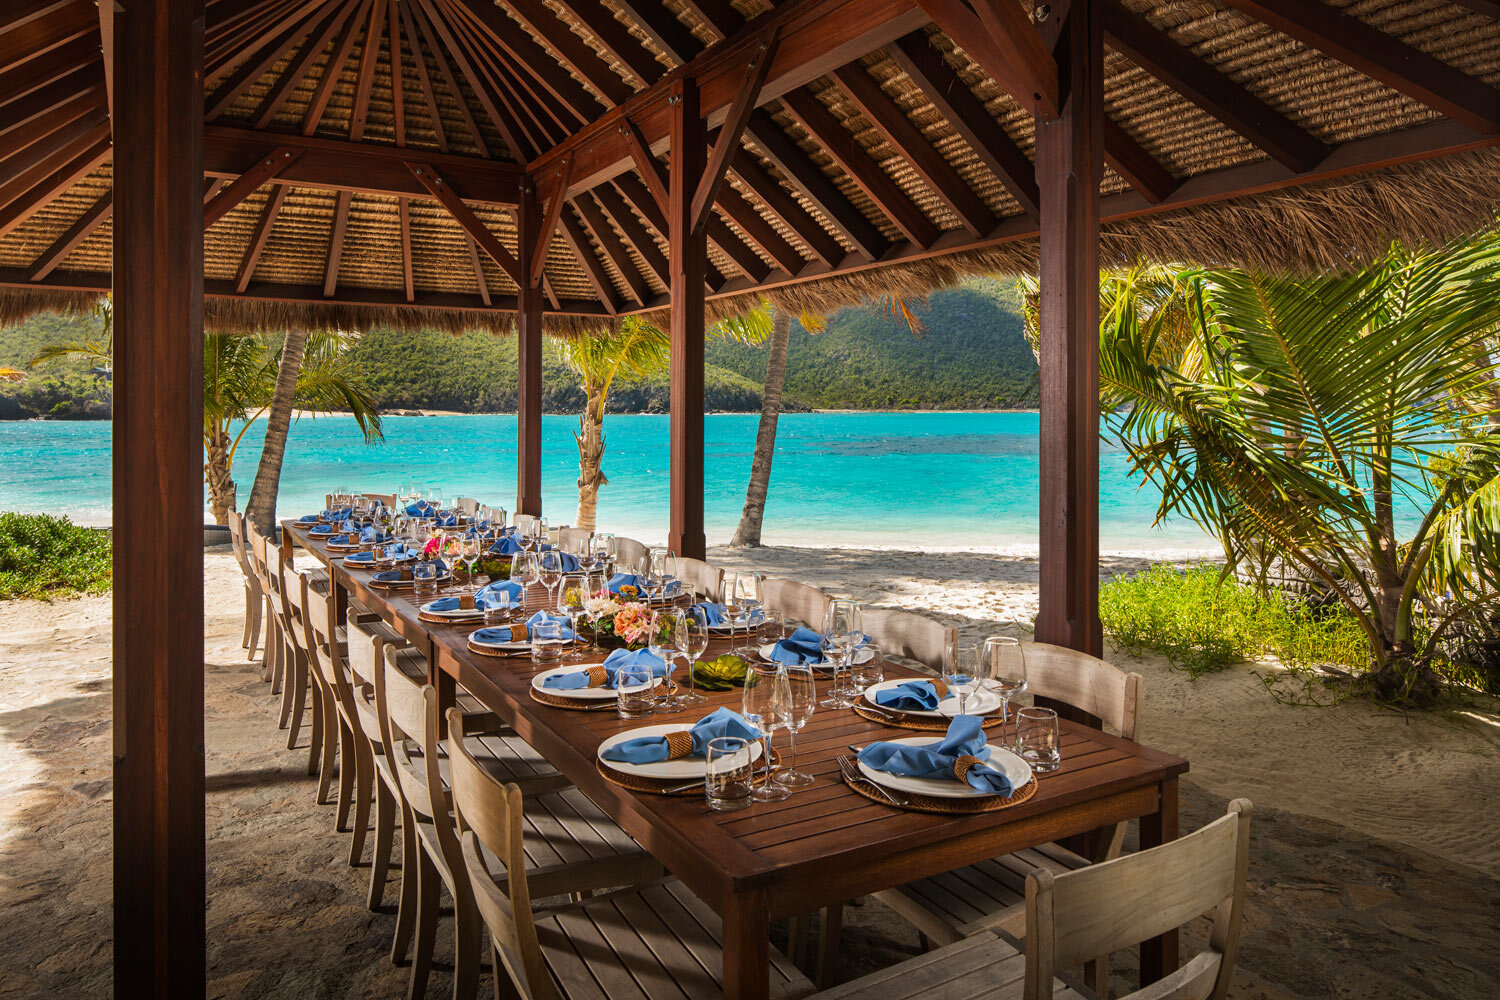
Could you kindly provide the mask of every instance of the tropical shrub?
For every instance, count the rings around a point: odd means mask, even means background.
[[[0,512],[0,599],[23,597],[45,598],[107,591],[111,581],[111,540],[108,532],[74,525],[69,519],[46,515]]]

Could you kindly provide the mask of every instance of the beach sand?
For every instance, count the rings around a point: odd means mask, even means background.
[[[1143,742],[1187,756],[1192,766],[1182,785],[1182,826],[1190,830],[1221,813],[1228,796],[1255,800],[1249,904],[1233,994],[1237,998],[1484,996],[1500,976],[1500,843],[1491,811],[1500,795],[1500,717],[1492,703],[1408,718],[1358,702],[1320,710],[1279,705],[1268,696],[1248,665],[1192,682],[1158,658],[1113,660],[1145,675]],[[241,595],[238,570],[227,552],[209,553],[206,576],[209,997],[402,996],[408,971],[387,960],[397,882],[388,885],[386,912],[370,914],[362,903],[369,867],[347,867],[347,835],[334,832],[332,806],[315,806],[305,749],[290,750],[275,725],[276,703],[239,646]],[[0,996],[106,996],[110,980],[110,604],[107,596],[57,602],[13,601],[0,605],[0,886]],[[924,610],[974,636],[1001,632],[1026,636],[1035,607],[1035,559],[1026,555],[772,548],[710,556],[728,565],[751,565],[876,604]],[[921,949],[912,929],[877,904],[866,902],[847,912],[842,971],[846,977],[889,964]],[[443,924],[430,997],[447,993],[451,930]],[[1139,553],[1108,556],[1107,571],[1140,569],[1150,557]],[[1128,974],[1134,961],[1127,952],[1116,958],[1117,973]]]

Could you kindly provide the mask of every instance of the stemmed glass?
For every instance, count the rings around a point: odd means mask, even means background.
[[[688,672],[688,688],[681,696],[684,704],[701,704],[707,700],[706,696],[696,690],[694,686],[693,673],[694,665],[707,649],[710,638],[706,614],[702,608],[691,607],[678,612],[676,625],[677,648],[686,659]]]
[[[947,687],[957,698],[957,711],[959,715],[965,714],[965,709],[968,696],[976,687],[980,679],[979,647],[976,643],[959,641],[953,646],[953,656],[946,659],[944,666],[943,679]]]
[[[788,767],[779,770],[776,780],[781,786],[791,789],[806,787],[814,781],[813,775],[796,770],[797,754],[796,734],[810,720],[817,707],[816,679],[811,665],[803,664],[783,666],[783,674],[786,680],[788,697],[787,726],[790,742],[790,759]]]
[[[735,576],[733,604],[737,610],[736,615],[737,620],[746,626],[746,645],[732,650],[736,654],[749,661],[758,654],[758,648],[753,641],[753,631],[751,627],[763,603],[762,575],[754,572],[740,572]]]
[[[1024,651],[1019,639],[1008,636],[989,636],[984,639],[983,661],[988,685],[1001,699],[1002,735],[1004,726],[1009,722],[1009,702],[1026,691],[1028,684]]]
[[[461,556],[467,568],[466,579],[466,585],[470,590],[474,590],[474,568],[482,553],[483,543],[478,532],[463,534],[461,544]]]
[[[648,555],[640,560],[636,568],[641,588],[645,597],[652,600],[659,599],[662,582],[655,569],[654,560]]]
[[[761,732],[765,762],[765,777],[751,792],[752,798],[758,801],[774,801],[786,798],[791,793],[788,788],[774,780],[771,753],[775,729],[788,727],[790,715],[787,674],[777,664],[753,663],[748,667],[742,699],[742,715]]]
[[[678,653],[675,624],[675,617],[664,612],[654,612],[651,617],[649,644],[650,651],[665,663],[664,687],[657,699],[658,710],[665,712],[675,711],[683,707],[684,702],[678,691],[678,687],[674,675],[675,661]]]
[[[578,620],[583,613],[583,603],[588,591],[586,577],[582,575],[564,575],[560,583],[558,600],[556,606],[558,612],[568,618],[574,639],[573,643],[575,647],[580,646]]]
[[[554,550],[548,550],[540,553],[535,557],[540,581],[548,591],[549,603],[555,605],[557,601],[556,592],[563,576],[563,565],[560,553]]]
[[[525,552],[520,552],[513,555],[509,579],[521,585],[522,589],[519,602],[519,606],[524,610],[527,592],[539,579],[539,574],[534,554]]]
[[[444,534],[441,549],[441,553],[449,571],[449,580],[443,589],[443,593],[451,593],[457,589],[457,564],[463,558],[465,545],[463,535],[456,534]]]
[[[847,680],[841,678],[840,667],[844,668],[846,679],[859,644],[863,640],[862,615],[859,602],[847,599],[836,599],[831,601],[826,612],[821,630],[824,647],[832,657],[834,677],[827,696],[818,704],[832,708],[846,708],[855,704],[860,694]]]

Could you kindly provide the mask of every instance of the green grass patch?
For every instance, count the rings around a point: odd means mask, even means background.
[[[1361,672],[1368,666],[1366,638],[1357,621],[1340,607],[1317,608],[1293,595],[1276,593],[1266,596],[1232,578],[1221,581],[1219,568],[1207,566],[1180,569],[1162,564],[1131,576],[1116,577],[1101,585],[1099,598],[1102,627],[1118,647],[1135,656],[1148,651],[1159,653],[1194,677],[1264,656],[1273,656],[1297,671],[1326,663]]]
[[[111,582],[111,540],[108,532],[77,526],[66,518],[0,511],[0,599],[20,597],[46,598],[107,591]]]

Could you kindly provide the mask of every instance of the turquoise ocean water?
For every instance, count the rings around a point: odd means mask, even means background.
[[[780,421],[764,535],[766,544],[985,548],[1036,543],[1038,493],[1038,414],[1025,412],[873,413],[785,414]],[[337,486],[389,493],[409,481],[512,506],[515,493],[516,418],[506,415],[387,417],[385,443],[366,446],[347,417],[304,418],[293,424],[278,511],[288,517],[322,507],[322,494]],[[110,521],[109,422],[0,422],[0,509],[67,514],[80,522],[101,524]],[[649,541],[665,538],[668,489],[668,417],[664,415],[609,415],[605,425],[607,486],[601,491],[600,527]],[[1157,495],[1128,476],[1124,455],[1104,444],[1101,448],[1101,544],[1104,549],[1212,547],[1213,541],[1187,521],[1152,528]],[[739,518],[759,415],[724,414],[706,417],[706,521],[710,545],[727,542]],[[562,524],[572,521],[576,506],[576,417],[557,415],[543,422],[543,495],[546,514]],[[258,426],[247,437],[236,458],[235,474],[244,503],[261,451]]]

